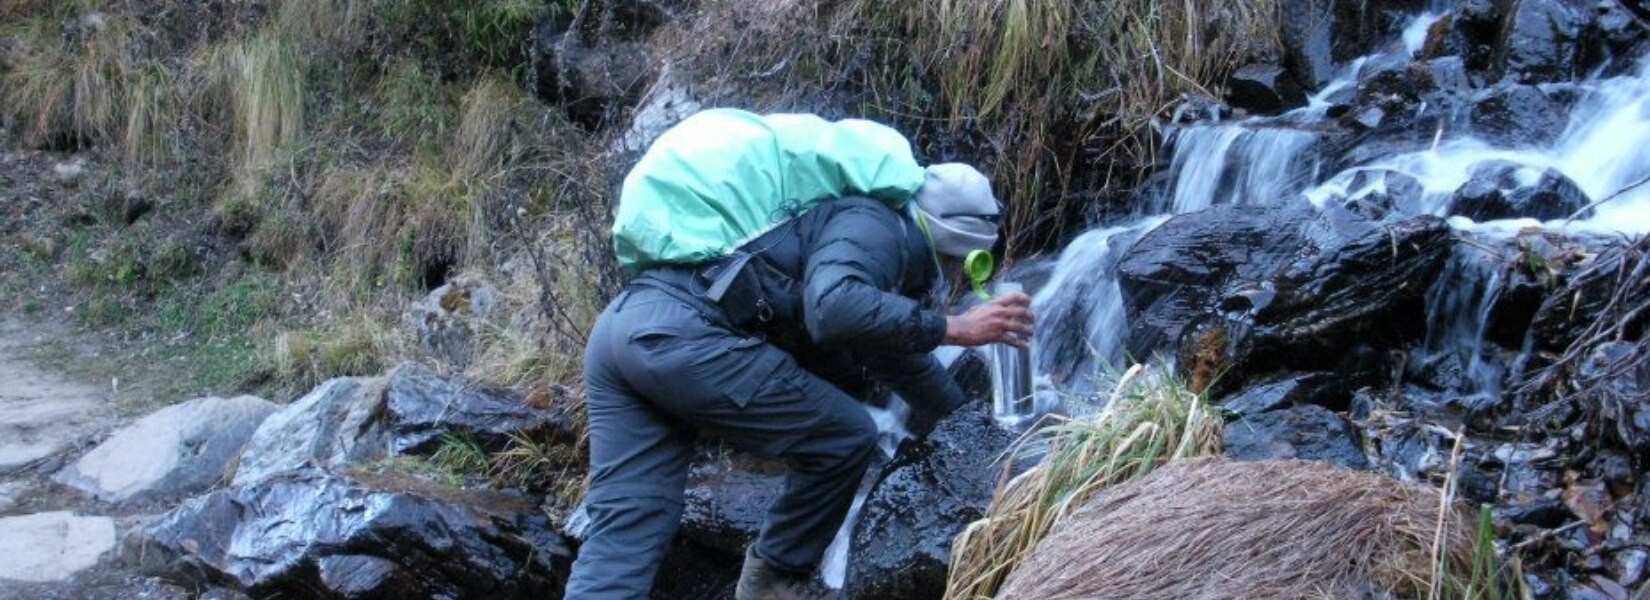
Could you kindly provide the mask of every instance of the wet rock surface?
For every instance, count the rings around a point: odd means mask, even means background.
[[[1131,326],[1127,349],[1132,356],[1148,356],[1179,337],[1184,326],[1208,311],[1235,282],[1257,282],[1304,243],[1299,224],[1312,214],[1304,204],[1284,207],[1243,207],[1225,205],[1174,217],[1147,234],[1130,248],[1117,265],[1119,282]]]
[[[266,419],[252,436],[238,465],[233,482],[237,486],[251,485],[282,473],[302,470],[310,466],[339,467],[387,456],[390,450],[391,436],[382,420],[386,377],[347,377],[329,380]]]
[[[1451,200],[1451,213],[1482,221],[1516,218],[1533,218],[1539,220],[1563,219],[1575,215],[1583,218],[1588,215],[1582,211],[1590,204],[1587,195],[1569,178],[1555,169],[1539,169],[1504,160],[1491,160],[1475,164],[1470,171],[1470,179],[1455,192]]]
[[[1227,101],[1234,107],[1256,114],[1272,114],[1305,105],[1306,97],[1301,88],[1281,66],[1269,64],[1251,64],[1238,69],[1229,80],[1230,90]]]
[[[457,490],[414,480],[335,474],[311,468],[192,499],[125,540],[125,559],[147,572],[197,584],[227,584],[261,597],[276,595],[341,598],[416,597],[559,597],[573,552],[531,500],[501,493]]]
[[[1322,407],[1311,404],[1245,416],[1226,425],[1224,429],[1223,448],[1225,455],[1234,459],[1251,461],[1277,459],[1321,460],[1353,469],[1367,469],[1369,465],[1353,429],[1344,418]]]
[[[400,366],[390,374],[384,391],[391,453],[416,454],[432,452],[444,439],[455,436],[475,443],[488,452],[503,450],[512,437],[539,430],[568,441],[574,436],[566,409],[555,411],[531,406],[520,392],[459,376],[442,376],[414,362]]]
[[[943,594],[953,538],[985,513],[1004,467],[998,460],[1015,436],[991,421],[989,403],[972,402],[941,421],[928,439],[906,441],[888,465],[864,504],[852,536],[849,566],[844,590],[851,598],[873,600],[939,598]]]

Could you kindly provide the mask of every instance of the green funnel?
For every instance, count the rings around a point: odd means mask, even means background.
[[[964,270],[968,277],[975,293],[981,300],[989,300],[992,296],[985,290],[985,283],[992,277],[995,267],[993,258],[989,251],[983,250],[974,250],[966,256],[963,265]]]

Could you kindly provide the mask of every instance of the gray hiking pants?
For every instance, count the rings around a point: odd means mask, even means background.
[[[592,523],[575,562],[565,596],[570,600],[647,598],[662,558],[679,525],[688,468],[697,431],[707,432],[742,450],[783,459],[789,468],[784,490],[771,506],[755,545],[756,555],[776,566],[801,572],[815,568],[840,525],[875,450],[877,428],[857,400],[800,367],[790,354],[758,338],[748,338],[711,322],[698,307],[653,287],[633,286],[608,305],[591,332],[584,362],[592,477],[585,503]]]

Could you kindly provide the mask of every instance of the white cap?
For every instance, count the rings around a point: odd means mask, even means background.
[[[940,163],[925,169],[925,181],[915,196],[914,208],[919,217],[926,220],[935,251],[943,255],[961,258],[975,250],[990,250],[997,240],[1000,210],[987,178],[971,166],[959,163]]]

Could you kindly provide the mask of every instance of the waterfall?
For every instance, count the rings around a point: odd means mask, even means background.
[[[1493,400],[1500,392],[1503,371],[1495,362],[1487,361],[1485,337],[1491,312],[1500,296],[1503,273],[1497,256],[1488,256],[1483,248],[1469,244],[1457,244],[1449,261],[1427,292],[1427,329],[1422,351],[1411,359],[1411,370],[1444,369],[1450,371],[1451,388],[1471,399]]]
[[[1222,204],[1267,205],[1302,196],[1317,207],[1386,191],[1384,177],[1359,177],[1359,173],[1385,171],[1414,177],[1422,191],[1398,209],[1404,213],[1446,215],[1453,193],[1470,179],[1472,166],[1484,160],[1506,160],[1538,169],[1555,169],[1573,180],[1596,205],[1593,216],[1577,221],[1517,219],[1476,223],[1460,216],[1448,219],[1460,236],[1477,238],[1487,248],[1504,243],[1531,225],[1571,233],[1650,233],[1650,153],[1636,151],[1650,143],[1650,60],[1643,61],[1633,75],[1579,83],[1580,98],[1557,141],[1545,147],[1498,147],[1465,131],[1438,129],[1428,147],[1366,162],[1337,173],[1324,173],[1317,124],[1323,120],[1334,95],[1357,84],[1358,73],[1378,55],[1348,62],[1335,79],[1309,98],[1308,105],[1280,116],[1171,128],[1167,135],[1169,161],[1166,192],[1145,202],[1145,217],[1084,233],[1062,251],[1050,280],[1033,296],[1039,332],[1033,351],[1039,412],[1059,406],[1058,398],[1091,395],[1094,375],[1123,368],[1123,338],[1128,329],[1114,264],[1129,245],[1170,217]],[[1461,249],[1428,292],[1427,338],[1418,363],[1459,362],[1459,392],[1473,398],[1498,395],[1503,372],[1485,339],[1487,323],[1503,282],[1496,258]],[[1406,60],[1424,44],[1428,30],[1446,9],[1435,5],[1408,25],[1389,48]]]
[[[1154,213],[1182,214],[1204,209],[1217,204],[1264,205],[1277,204],[1307,187],[1315,178],[1318,165],[1309,151],[1316,144],[1317,136],[1311,132],[1281,127],[1253,128],[1243,123],[1195,126],[1176,130],[1171,141],[1175,149],[1170,168],[1173,192],[1152,206]]]

